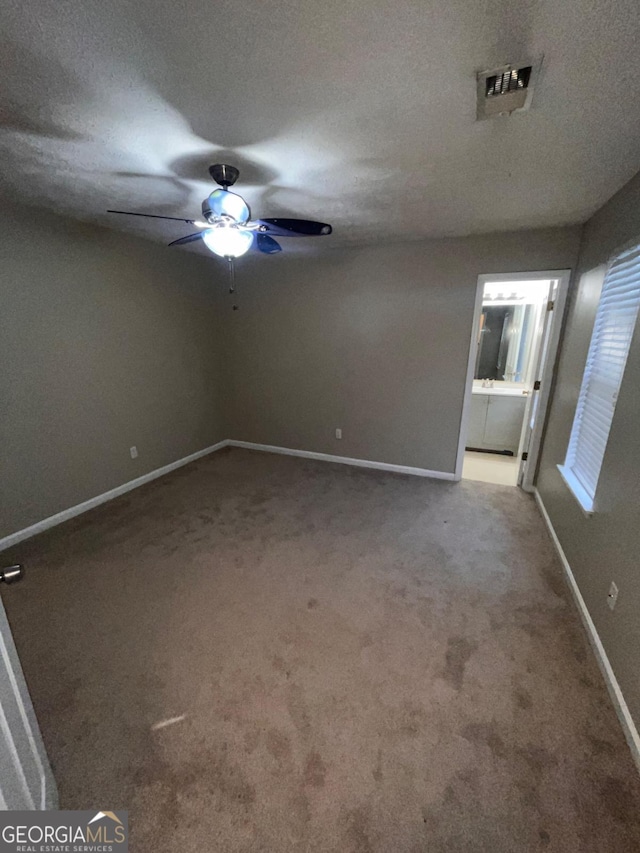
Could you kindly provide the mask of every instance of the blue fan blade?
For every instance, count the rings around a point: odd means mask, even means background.
[[[270,254],[274,254],[282,251],[282,248],[278,242],[267,234],[261,233],[257,233],[255,236],[255,240],[254,245],[257,250],[263,253]]]
[[[168,216],[124,211],[114,210],[107,210],[107,212],[111,213],[151,218],[165,219],[167,220],[178,221],[190,224],[194,224],[195,220]]]
[[[227,190],[219,189],[215,189],[210,195],[208,199],[208,205],[211,211],[218,216],[225,215],[231,216],[237,223],[245,223],[250,217],[250,211],[248,206],[240,196]]]
[[[280,236],[320,236],[332,234],[332,228],[329,224],[310,220],[287,218],[268,218],[258,220],[259,223],[267,227],[267,232]]]
[[[179,245],[189,243],[202,238],[204,231],[201,231],[175,240],[171,242],[168,246]]]

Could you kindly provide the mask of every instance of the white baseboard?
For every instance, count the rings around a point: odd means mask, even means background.
[[[356,459],[327,454],[233,440],[224,440],[216,444],[155,470],[104,493],[58,513],[19,531],[0,539],[0,552],[22,541],[68,520],[189,463],[227,446],[231,446],[333,462],[418,476],[449,480],[455,480],[455,474],[407,466]]]
[[[455,477],[454,472],[446,472],[388,463],[370,461],[357,458],[352,458],[317,452],[300,450],[236,440],[229,440],[228,445],[232,446],[272,453],[313,459],[323,461],[343,464],[417,476],[453,481]]]
[[[640,773],[640,736],[625,700],[621,689],[596,628],[576,581],[566,556],[538,491],[536,488],[534,492],[536,502],[547,527],[552,540],[564,569],[567,581],[572,593],[602,673],[634,760]]]
[[[140,486],[228,445],[228,441],[224,440],[212,446],[206,448],[148,473],[97,496],[58,513],[19,531],[0,539],[0,552],[22,541],[98,506]]]

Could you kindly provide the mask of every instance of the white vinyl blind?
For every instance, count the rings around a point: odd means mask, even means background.
[[[597,486],[619,392],[640,305],[640,246],[621,254],[610,264],[604,280],[573,424],[566,460],[561,472],[586,510],[592,511]]]

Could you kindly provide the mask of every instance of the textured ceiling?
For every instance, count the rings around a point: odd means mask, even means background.
[[[295,215],[322,219],[335,225],[331,246],[582,222],[640,168],[640,3],[636,0],[393,0],[236,0],[227,3],[213,0],[4,0],[1,13],[1,189],[33,204],[166,241],[188,232],[189,226],[105,215],[107,207],[197,217],[202,198],[213,188],[206,170],[211,162],[228,162],[241,167],[239,188],[257,216]],[[531,112],[475,123],[475,71],[542,53],[545,57]]]

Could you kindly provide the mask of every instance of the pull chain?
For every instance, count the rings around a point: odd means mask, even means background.
[[[235,282],[235,269],[233,259],[230,255],[227,259],[229,264],[229,294],[233,295],[236,291]],[[235,304],[231,307],[234,311],[238,310],[238,306]]]
[[[229,256],[227,258],[229,266],[228,265],[229,275],[229,293],[232,294],[235,292],[235,272],[233,262],[233,258]]]

